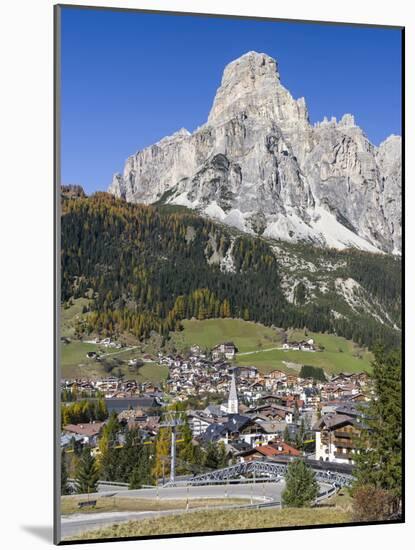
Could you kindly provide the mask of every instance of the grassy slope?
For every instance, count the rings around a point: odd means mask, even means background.
[[[282,361],[294,363],[298,365],[306,364],[323,368],[328,374],[343,372],[351,373],[355,372],[370,371],[370,363],[364,359],[356,359],[347,353],[331,352],[326,351],[313,353],[294,351],[273,350],[260,352],[252,355],[237,357],[237,363],[241,365],[255,365],[261,372],[266,373],[276,369],[287,371],[291,370]]]
[[[281,346],[283,339],[282,331],[251,322],[235,319],[210,319],[205,321],[189,320],[183,321],[184,331],[171,334],[174,344],[179,350],[197,344],[204,348],[211,348],[218,343],[229,340],[234,342],[241,353],[253,351],[258,353],[237,356],[237,363],[243,365],[255,365],[264,373],[277,368],[289,372],[293,372],[283,361],[299,364],[306,364],[321,367],[328,373],[370,371],[371,353],[359,348],[353,343],[335,335],[307,333],[307,337],[314,339],[318,345],[324,346],[325,351],[313,353],[279,350],[261,351]],[[99,363],[86,357],[87,351],[95,351],[122,359],[121,370],[127,378],[143,381],[147,380],[157,382],[167,377],[168,368],[147,362],[137,373],[129,371],[126,362],[133,357],[141,357],[144,352],[156,353],[159,349],[156,343],[149,343],[131,351],[111,349],[72,340],[70,344],[61,344],[62,375],[69,378],[86,376],[92,378],[106,376],[105,371]],[[81,314],[81,310],[86,300],[78,299],[68,310],[62,310],[62,318],[63,334],[70,335],[73,322],[76,316]],[[298,340],[306,338],[303,330],[293,330],[288,333],[289,340]]]
[[[259,351],[248,355],[239,355],[236,360],[239,365],[255,365],[263,372],[268,372],[277,368],[288,372],[292,371],[282,362],[284,361],[299,364],[306,364],[321,367],[328,373],[370,371],[371,353],[359,348],[353,343],[335,335],[325,334],[308,333],[308,338],[314,338],[317,344],[325,347],[325,351],[312,353],[308,352],[275,350],[269,351],[260,351],[266,349],[281,346],[282,342],[281,332],[259,324],[233,319],[211,319],[206,321],[188,320],[183,322],[184,330],[180,333],[173,335],[178,347],[187,346],[194,344],[210,348],[223,341],[230,340],[236,344],[240,352]],[[291,341],[305,338],[304,331],[289,331],[288,336]],[[356,357],[357,353],[361,355],[361,359]]]
[[[61,335],[72,340],[67,344],[61,343],[61,364],[62,376],[68,378],[87,377],[92,379],[108,376],[100,363],[93,359],[87,359],[86,354],[91,351],[98,352],[101,356],[105,355],[107,359],[116,358],[122,361],[119,366],[115,366],[114,373],[120,368],[126,379],[134,379],[140,382],[149,381],[156,383],[167,378],[169,368],[153,363],[146,363],[137,372],[129,370],[127,362],[133,358],[141,358],[144,353],[153,353],[159,349],[152,343],[137,346],[137,341],[131,337],[122,339],[128,342],[128,347],[135,347],[131,350],[108,348],[94,344],[90,344],[74,339],[74,325],[77,318],[82,317],[82,307],[88,304],[88,298],[79,298],[73,301],[73,305],[68,308],[61,308]]]
[[[226,511],[220,510],[205,511],[186,513],[139,521],[134,521],[105,527],[96,531],[91,531],[80,535],[71,540],[107,538],[119,538],[131,536],[138,536],[202,532],[286,527],[345,523],[351,521],[350,513],[337,506],[333,508],[291,509],[230,510]]]
[[[86,298],[79,298],[73,301],[73,305],[67,308],[61,307],[61,336],[68,337],[70,338],[74,336],[74,323],[76,318],[80,318],[83,316],[82,311],[83,306],[87,306],[90,301]]]
[[[198,344],[203,348],[207,347],[210,348],[219,343],[226,341],[233,341],[238,348],[240,352],[256,350],[261,346],[264,348],[268,348],[281,345],[282,341],[280,333],[276,330],[256,323],[235,319],[210,319],[205,321],[189,320],[183,320],[184,331],[173,335],[178,347],[187,346],[194,344]]]
[[[123,360],[119,367],[117,365],[111,374],[116,373],[120,368],[125,377],[129,379],[134,379],[140,382],[148,381],[155,382],[166,379],[168,374],[168,368],[163,365],[161,366],[156,363],[145,363],[137,372],[129,370],[127,362],[130,358],[141,357],[142,354],[137,349],[127,351],[108,348],[103,348],[94,344],[88,344],[78,341],[74,341],[67,344],[61,344],[61,361],[62,375],[67,378],[83,377],[96,378],[108,376],[101,364],[93,359],[88,359],[85,354],[89,351],[98,351],[108,355],[107,359],[116,358]]]

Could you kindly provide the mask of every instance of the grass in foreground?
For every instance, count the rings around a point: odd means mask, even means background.
[[[351,514],[339,507],[328,508],[298,509],[290,508],[283,509],[235,510],[224,511],[220,510],[200,511],[167,516],[139,521],[134,521],[116,524],[97,530],[84,533],[66,540],[75,540],[109,538],[121,538],[125,537],[169,534],[192,533],[216,531],[227,531],[249,529],[276,528],[325,524],[339,524],[351,522]]]
[[[131,511],[151,511],[174,510],[186,509],[187,503],[185,499],[159,499],[148,499],[129,497],[99,497],[95,507],[78,509],[78,501],[84,501],[85,497],[75,496],[63,496],[61,499],[61,515],[66,515],[78,513],[86,514],[91,513]],[[218,498],[207,498],[203,499],[189,499],[189,509],[206,507],[207,508],[230,505],[241,505],[249,503],[249,499],[239,498],[220,499]]]

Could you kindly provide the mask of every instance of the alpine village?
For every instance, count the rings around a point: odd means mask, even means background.
[[[61,186],[61,242],[60,375],[61,528],[63,540],[95,539],[370,522],[399,521],[402,515],[401,269],[397,235],[377,220],[377,233],[353,220],[353,203],[372,163],[384,171],[383,182],[397,182],[396,135],[378,149],[368,145],[357,166],[346,159],[356,154],[354,144],[368,140],[350,117],[309,125],[305,106],[281,86],[274,59],[251,51],[226,67],[207,125],[191,134],[184,130],[129,158],[123,175],[116,176],[108,191],[87,196],[81,186]],[[317,183],[295,195],[285,188],[298,172],[293,167],[302,162],[302,184],[316,177],[301,149],[303,136],[313,133],[330,150],[319,178],[348,178],[351,186],[342,210],[329,209],[336,225],[320,229],[313,197]],[[238,131],[243,126],[245,143],[255,131],[266,137],[253,136],[256,159],[268,171],[267,159],[274,159],[275,188],[269,189],[258,183],[258,212],[251,204],[244,209],[252,191],[235,191],[235,185],[243,186],[246,170]],[[272,75],[274,95],[284,108],[279,114],[256,112],[248,101],[239,99],[238,85],[245,80],[246,65],[262,85],[254,88],[267,98]],[[307,222],[313,233],[299,235],[300,221],[294,229],[274,220],[293,219],[311,212]],[[198,146],[199,169],[176,166]],[[201,160],[207,139],[219,152]],[[172,177],[169,186],[159,187],[165,173]],[[267,104],[262,96],[253,96],[252,105]],[[264,206],[273,200],[276,205],[273,213]],[[226,148],[217,135],[225,131]],[[307,197],[307,205],[293,204]]]

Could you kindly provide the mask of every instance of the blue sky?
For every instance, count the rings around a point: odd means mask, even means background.
[[[206,121],[225,65],[250,50],[264,52],[277,59],[282,82],[295,98],[305,96],[312,123],[321,120],[325,115],[338,117],[347,112],[352,113],[371,141],[376,145],[392,133],[401,134],[401,34],[399,30],[357,27],[154,14],[62,8],[62,183],[81,184],[87,193],[107,188],[115,172],[122,171],[125,159],[138,150],[183,127],[191,131]]]

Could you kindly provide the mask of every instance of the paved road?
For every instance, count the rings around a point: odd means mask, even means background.
[[[61,522],[61,538],[72,537],[79,534],[116,523],[143,519],[175,513],[178,511],[170,510],[168,511],[161,511],[156,512],[152,511],[146,512],[109,512],[92,514],[75,514],[70,517],[62,517]]]
[[[120,496],[125,497],[129,497],[155,499],[159,496],[162,499],[186,499],[188,495],[191,498],[224,498],[227,496],[234,498],[245,498],[250,499],[251,495],[255,498],[266,498],[272,500],[279,500],[283,481],[278,482],[267,483],[232,484],[228,485],[224,484],[197,486],[185,486],[158,488],[153,488],[134,490],[123,492]]]
[[[144,489],[125,491],[100,492],[98,496],[119,496],[123,498],[157,499],[164,500],[179,500],[207,498],[238,498],[253,499],[253,504],[265,501],[273,501],[280,502],[284,481],[279,482],[248,484],[187,487],[173,487]],[[142,519],[174,513],[183,513],[183,509],[178,510],[131,512],[113,512],[80,514],[80,513],[62,517],[61,524],[61,538],[73,536],[89,530],[97,529],[110,524]],[[77,495],[77,499],[82,499],[82,495]]]
[[[280,481],[250,484],[204,486],[152,488],[127,491],[112,490],[111,492],[101,492],[95,496],[119,496],[123,498],[134,498],[154,500],[177,500],[212,498],[222,499],[227,498],[242,498],[247,499],[254,504],[258,504],[262,502],[275,502],[275,506],[280,507],[281,495],[284,488],[284,479]],[[165,515],[185,512],[182,508],[177,510],[130,512],[113,512],[91,513],[84,514],[79,513],[61,517],[61,539],[116,523],[158,517]],[[320,490],[324,491],[332,486],[320,483]],[[76,495],[75,499],[82,499],[83,495]],[[94,499],[94,494],[88,496]]]

